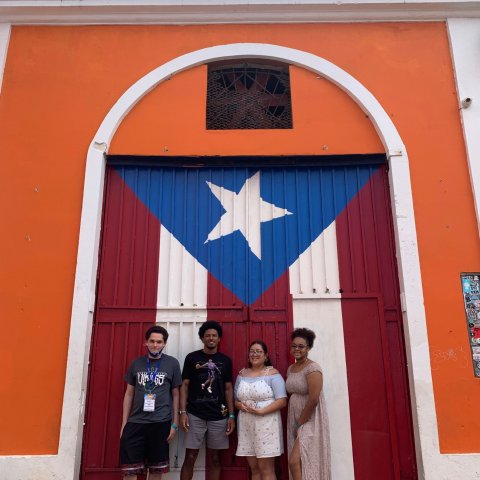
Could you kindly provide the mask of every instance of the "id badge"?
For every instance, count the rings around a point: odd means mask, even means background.
[[[148,393],[147,392],[144,396],[144,402],[143,411],[148,412],[154,412],[155,410],[155,402],[156,394]]]

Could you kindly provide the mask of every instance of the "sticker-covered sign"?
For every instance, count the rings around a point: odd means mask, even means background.
[[[476,377],[480,377],[480,272],[475,273],[462,273],[461,276],[462,289],[466,315],[467,327],[469,335],[474,370],[474,374]]]

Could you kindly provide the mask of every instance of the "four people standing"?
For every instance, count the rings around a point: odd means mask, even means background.
[[[233,375],[231,358],[217,351],[222,334],[221,324],[207,320],[198,330],[204,348],[187,355],[182,374],[183,381],[179,394],[180,372],[177,360],[162,353],[169,333],[161,326],[151,327],[146,334],[147,356],[134,360],[125,377],[127,388],[124,399],[121,447],[121,461],[126,480],[132,480],[149,468],[151,480],[160,479],[162,473],[168,472],[168,442],[175,436],[178,418],[185,435],[185,458],[180,475],[180,480],[191,480],[199,450],[205,440],[210,461],[210,480],[219,480],[221,472],[219,451],[229,448],[229,435],[235,430]],[[275,458],[283,454],[283,434],[280,411],[287,403],[287,390],[290,395],[288,412],[287,439],[291,480],[330,480],[330,457],[328,424],[322,391],[323,379],[319,365],[307,358],[312,346],[316,335],[309,329],[295,329],[291,337],[291,352],[296,362],[288,368],[286,385],[280,373],[271,365],[266,344],[258,339],[250,344],[248,355],[248,367],[240,371],[235,384],[235,406],[238,410],[238,445],[236,456],[246,456],[254,480],[275,480]],[[136,428],[136,423],[148,425]]]

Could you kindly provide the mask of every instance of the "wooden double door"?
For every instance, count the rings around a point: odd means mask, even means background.
[[[235,373],[246,365],[249,342],[258,338],[266,342],[274,365],[285,375],[289,362],[289,335],[294,326],[314,325],[322,319],[295,317],[295,303],[308,296],[335,294],[341,303],[338,334],[343,336],[348,383],[349,429],[355,480],[416,479],[416,469],[387,178],[384,160],[376,157],[359,165],[348,161],[323,166],[314,160],[300,164],[294,159],[289,163],[253,159],[247,167],[229,159],[228,165],[190,164],[183,158],[179,162],[110,157],[107,170],[96,305],[93,333],[81,475],[86,480],[120,479],[118,467],[119,433],[124,385],[123,376],[132,359],[144,353],[143,334],[154,322],[164,325],[170,333],[167,350],[182,363],[187,353],[201,347],[196,331],[205,319],[218,320],[225,329],[219,349],[233,358]],[[319,268],[312,247],[333,224],[336,231],[336,246],[322,252],[327,262],[332,255],[338,268],[338,292],[318,292],[313,280],[306,291],[298,291],[298,279],[291,276],[316,276]],[[223,457],[223,479],[246,480],[249,472],[244,460],[235,456],[235,439]],[[182,433],[171,446],[171,472],[167,478],[177,478],[184,454]],[[278,464],[279,478],[288,479],[285,455]],[[208,469],[208,459],[200,458],[196,465],[201,478]]]

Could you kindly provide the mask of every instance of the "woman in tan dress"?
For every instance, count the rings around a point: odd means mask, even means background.
[[[290,366],[287,372],[286,388],[290,396],[288,408],[287,433],[287,443],[289,459],[289,467],[292,480],[331,480],[330,449],[328,421],[322,389],[323,383],[323,376],[320,366],[308,358],[308,352],[313,346],[315,335],[314,331],[304,328],[297,328],[291,334],[291,352],[296,362]]]

